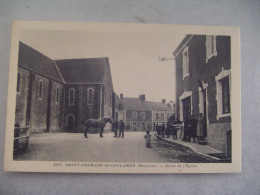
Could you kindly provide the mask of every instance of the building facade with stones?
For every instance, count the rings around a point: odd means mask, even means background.
[[[155,130],[156,124],[160,125],[164,123],[166,126],[167,121],[170,116],[174,114],[174,110],[168,103],[167,105],[164,98],[162,102],[158,102],[146,101],[145,99],[145,95],[140,95],[139,98],[133,98],[123,97],[123,94],[120,94],[120,98],[116,99],[117,103],[116,114],[118,117],[118,121],[122,120],[125,124],[126,128],[126,130],[136,131]]]
[[[57,60],[53,60],[36,50],[25,44],[20,41],[19,48],[17,85],[16,102],[16,112],[15,120],[22,126],[30,126],[31,132],[53,132],[58,131],[81,132],[85,129],[84,121],[91,118],[109,117],[113,118],[114,110],[114,94],[112,81],[109,62],[108,58],[75,59]]]
[[[187,35],[172,54],[175,56],[176,78],[176,117],[180,118],[181,121],[184,121],[193,114],[198,119],[199,113],[203,113],[204,117],[204,132],[205,140],[208,145],[221,151],[227,156],[231,157],[231,105],[230,101],[231,87],[231,57],[230,38],[229,36],[201,35]]]

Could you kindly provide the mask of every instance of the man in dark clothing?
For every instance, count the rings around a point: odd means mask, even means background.
[[[165,124],[163,122],[161,129],[162,136],[164,139],[165,129]]]
[[[160,134],[160,130],[158,125],[158,121],[156,124],[156,129],[158,137]]]
[[[117,118],[115,122],[114,120],[112,127],[114,131],[114,137],[117,137],[118,125],[118,123]]]
[[[194,118],[194,115],[191,116],[190,125],[190,137],[193,138],[193,143],[195,143],[195,138],[197,135],[197,126],[198,120]]]
[[[120,139],[122,133],[122,138],[124,138],[124,133],[125,125],[123,121],[121,120],[120,119],[119,128],[119,137]]]

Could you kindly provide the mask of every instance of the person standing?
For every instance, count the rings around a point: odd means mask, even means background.
[[[190,125],[191,123],[190,132],[190,136],[193,140],[193,143],[195,143],[195,139],[197,134],[197,126],[198,122],[197,119],[194,118],[194,115],[191,116]]]
[[[117,118],[113,123],[112,128],[113,126],[114,133],[114,137],[117,138],[118,124]]]
[[[121,120],[120,119],[119,128],[119,138],[120,138],[122,134],[122,138],[124,138],[124,133],[125,125],[123,121]]]
[[[198,119],[197,130],[197,134],[198,140],[203,140],[204,136],[203,138],[204,132],[203,126],[204,120],[203,115],[204,114],[200,113]]]
[[[146,135],[144,136],[146,140],[146,146],[147,148],[151,148],[151,135],[149,130],[147,130],[146,133]]]
[[[161,129],[162,136],[164,139],[165,129],[165,124],[163,122]]]

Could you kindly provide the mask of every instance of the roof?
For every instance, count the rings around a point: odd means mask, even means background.
[[[48,77],[56,81],[64,83],[61,76],[54,61],[48,57],[34,49],[27,45],[21,42],[19,42],[19,50],[18,65],[27,69],[29,69],[40,74]]]
[[[168,105],[164,103],[160,102],[145,101],[141,100],[138,98],[125,98],[125,97],[121,99],[118,99],[118,104],[122,106],[123,109],[137,109],[154,110],[165,110],[172,111],[172,108]]]
[[[192,35],[186,35],[184,38],[174,51],[173,54],[175,57],[178,55],[179,51],[181,51],[183,47],[183,46],[187,45],[186,44],[190,39],[191,37],[192,39]]]
[[[66,83],[70,84],[71,83],[103,83],[105,74],[109,70],[109,65],[108,58],[90,58],[86,59],[73,59],[55,60],[56,63]]]

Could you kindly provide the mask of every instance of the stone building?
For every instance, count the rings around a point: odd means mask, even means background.
[[[228,156],[231,156],[231,106],[230,102],[231,86],[231,59],[230,36],[219,36],[191,35],[187,35],[178,46],[174,52],[176,69],[176,116],[180,118],[182,121],[191,115],[194,115],[197,119],[200,112],[204,114],[204,124],[205,128],[204,133],[206,143],[211,146],[221,151]]]
[[[53,60],[25,44],[20,41],[19,48],[16,105],[16,121],[22,126],[30,126],[31,132],[42,132],[65,131],[81,132],[84,128],[83,122],[90,118],[99,118],[104,116],[112,118],[114,113],[114,99],[113,101],[114,94],[109,62],[108,58],[79,59]]]
[[[139,98],[133,98],[123,97],[123,94],[120,94],[120,98],[116,98],[117,104],[117,109],[116,107],[117,112],[118,120],[123,120],[126,126],[127,131],[128,130],[137,131],[143,131],[147,129],[151,130],[155,130],[156,123],[162,124],[162,123],[166,124],[169,117],[174,114],[174,110],[168,103],[167,105],[165,99],[162,100],[162,102],[158,102],[146,101],[145,99],[145,95],[140,95]]]

